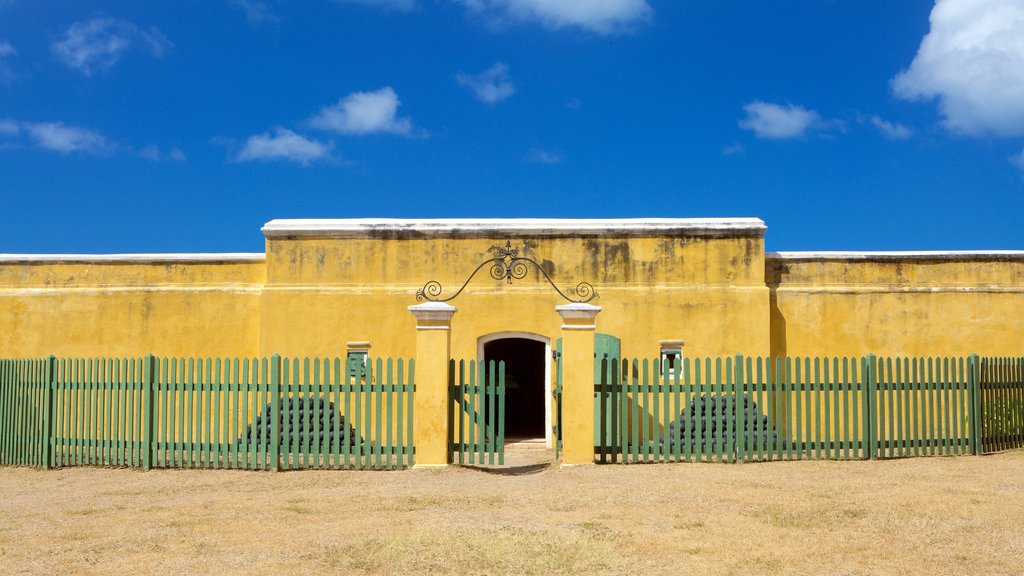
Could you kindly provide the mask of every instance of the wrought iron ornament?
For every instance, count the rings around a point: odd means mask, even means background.
[[[450,296],[444,298],[440,297],[443,290],[440,283],[433,280],[429,281],[416,292],[416,301],[447,302],[458,296],[481,269],[489,265],[490,276],[496,280],[506,280],[506,284],[511,284],[514,279],[521,279],[525,277],[529,270],[528,264],[532,264],[539,271],[552,287],[562,298],[575,303],[585,303],[599,297],[591,284],[586,282],[581,282],[574,288],[568,289],[569,293],[578,297],[574,299],[562,292],[539,263],[529,258],[519,256],[519,248],[511,248],[511,242],[507,241],[504,248],[497,246],[493,247],[497,252],[497,256],[480,263],[456,292]]]

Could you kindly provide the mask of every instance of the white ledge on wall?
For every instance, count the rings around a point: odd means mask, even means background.
[[[770,252],[765,255],[767,259],[799,261],[952,261],[979,260],[1024,260],[1024,250],[972,250],[968,251],[826,251]]]
[[[28,264],[51,263],[97,263],[120,264],[173,263],[213,263],[258,262],[265,261],[266,257],[265,253],[170,253],[166,254],[0,254],[0,264],[9,263],[13,264],[22,263]]]
[[[763,236],[767,227],[760,218],[636,218],[614,219],[529,219],[525,218],[439,219],[401,219],[373,218],[369,219],[277,219],[269,222],[261,229],[267,238],[319,237],[326,238],[448,237],[499,237],[508,235],[540,237],[604,236],[618,237],[625,236]]]

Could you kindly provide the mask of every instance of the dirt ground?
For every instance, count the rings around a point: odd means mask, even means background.
[[[280,574],[1014,574],[1024,574],[1024,450],[990,456],[842,462],[826,461],[731,464],[598,465],[563,469],[527,465],[503,471],[457,468],[383,472],[261,472],[103,469],[84,468],[47,471],[24,468],[0,468],[0,574]]]

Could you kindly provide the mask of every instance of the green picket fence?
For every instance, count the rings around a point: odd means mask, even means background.
[[[48,420],[50,396],[48,392],[52,363],[44,359],[26,359],[22,360],[0,360],[0,464],[17,464],[44,467],[50,462],[50,445],[47,431],[50,424]]]
[[[1024,358],[1002,358],[985,358],[981,360],[980,392],[983,400],[980,404],[981,440],[983,451],[988,452],[1005,450],[1024,446]]]
[[[450,360],[449,365],[449,435],[448,442],[449,462],[456,462],[455,453],[459,464],[504,464],[505,424],[505,361],[482,362],[459,360]]]
[[[679,360],[674,367],[656,360],[630,360],[603,362],[595,386],[595,458],[601,462],[706,461],[753,461],[805,459],[843,459],[979,453],[1021,446],[1024,412],[1021,381],[1023,363],[972,358],[758,358],[736,357]],[[983,430],[990,431],[990,440],[982,442]]]
[[[356,366],[337,358],[180,359],[147,357],[143,358],[0,360],[0,417],[4,426],[0,463],[42,466],[76,466],[81,465],[184,468],[291,469],[391,469],[413,465],[413,361],[381,359]]]

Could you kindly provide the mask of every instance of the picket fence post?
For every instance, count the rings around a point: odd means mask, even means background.
[[[155,377],[155,355],[149,354],[144,357],[143,368],[143,405],[142,426],[143,469],[148,470],[152,469],[152,456],[154,451],[153,426],[154,383]]]
[[[271,452],[270,456],[272,464],[272,471],[279,472],[281,468],[280,453],[281,431],[281,407],[280,403],[281,385],[281,355],[275,354],[271,357],[270,380],[271,408]]]
[[[747,458],[747,415],[746,404],[740,400],[745,397],[744,363],[742,354],[736,354],[734,358],[734,371],[732,408],[733,414],[734,462],[744,462]]]
[[[862,389],[863,399],[863,409],[862,414],[864,446],[864,459],[874,459],[876,455],[877,434],[875,428],[877,417],[876,379],[877,375],[877,358],[874,353],[870,353],[864,358],[862,379],[864,384]]]
[[[44,468],[49,470],[52,466],[53,452],[53,446],[55,442],[53,427],[53,396],[55,387],[56,371],[55,367],[56,359],[55,355],[51,355],[46,359],[45,376],[45,390],[43,412],[43,422],[44,428],[42,436],[44,443],[42,457]]]
[[[968,358],[968,378],[969,398],[968,415],[971,440],[970,442],[972,453],[976,455],[982,454],[984,448],[981,436],[981,423],[982,417],[981,412],[982,396],[980,387],[981,375],[981,362],[978,354],[971,354]]]

